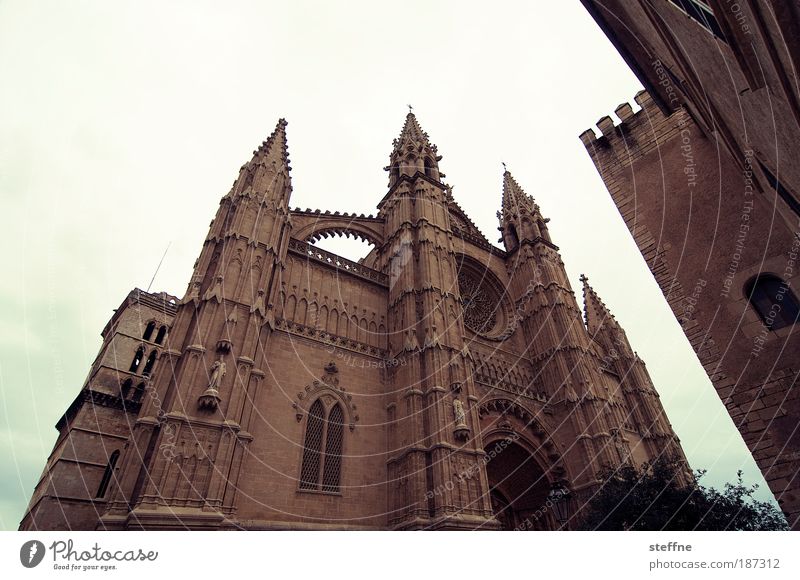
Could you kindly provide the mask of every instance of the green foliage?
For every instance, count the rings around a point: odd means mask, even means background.
[[[660,460],[637,469],[629,464],[603,474],[601,486],[588,502],[588,516],[581,527],[585,530],[643,530],[656,531],[699,530],[710,531],[733,530],[759,531],[772,530],[788,530],[788,525],[783,515],[772,503],[756,500],[753,495],[759,486],[745,486],[739,470],[736,483],[726,483],[723,491],[702,486],[699,482],[706,471],[697,471],[694,478],[680,475],[683,468],[679,463]]]

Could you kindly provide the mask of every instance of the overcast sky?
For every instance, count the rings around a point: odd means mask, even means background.
[[[171,246],[152,288],[182,296],[210,220],[241,166],[282,117],[287,118],[295,206],[372,213],[386,190],[385,164],[410,103],[444,159],[440,163],[459,203],[492,242],[496,241],[503,161],[550,219],[551,238],[559,245],[574,288],[580,290],[578,275],[586,273],[647,364],[692,466],[709,470],[704,482],[719,485],[744,469],[746,482],[762,484],[761,497],[769,497],[765,483],[656,285],[577,135],[642,88],[577,0],[561,2],[282,2],[43,2],[0,0],[0,181],[3,273],[0,277],[0,448],[0,529],[16,529],[57,435],[53,426],[80,389],[101,342],[99,332],[132,287],[147,288],[166,246]]]

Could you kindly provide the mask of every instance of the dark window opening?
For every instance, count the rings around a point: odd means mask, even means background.
[[[724,41],[725,37],[711,7],[705,2],[701,0],[670,0],[671,3],[676,6],[688,15],[692,19],[697,22],[717,37]]]
[[[143,376],[151,376],[152,372],[156,359],[157,353],[154,349],[151,353],[145,365],[143,372]]]
[[[119,450],[115,450],[111,455],[106,466],[99,486],[95,498],[102,498],[105,496],[113,474],[115,466],[120,454]]]
[[[424,157],[424,172],[426,176],[431,177],[433,176],[433,169],[431,161],[428,157]]]
[[[507,248],[509,252],[515,250],[519,245],[519,239],[517,231],[513,224],[509,224],[508,228],[508,232],[510,240],[510,246],[511,247]]]
[[[143,335],[143,339],[147,341],[149,341],[155,329],[156,324],[155,321],[150,321],[147,325]]]
[[[776,276],[769,274],[761,274],[747,284],[745,288],[745,295],[765,325],[770,330],[776,330],[796,323],[800,314],[800,306],[796,297],[789,286],[782,280]]]
[[[139,347],[136,352],[133,360],[129,368],[129,372],[133,373],[137,372],[142,360],[144,356],[144,351],[142,347]]]
[[[326,412],[319,398],[310,409],[307,422],[300,478],[300,489],[322,491],[332,493],[339,492],[340,488],[344,429],[344,416],[341,406],[337,403]]]
[[[760,167],[770,185],[778,195],[792,210],[796,214],[800,217],[800,204],[793,194],[787,190],[775,175],[759,160]]]
[[[167,332],[167,328],[164,324],[164,326],[161,326],[156,337],[155,342],[158,344],[162,344]]]
[[[145,388],[143,383],[139,383],[136,387],[131,398],[132,402],[136,403],[140,402],[144,393]]]
[[[544,221],[540,219],[541,220],[537,220],[537,224],[540,234],[542,238],[549,242],[551,241],[548,230]]]
[[[317,489],[319,484],[320,464],[324,425],[324,410],[321,401],[317,400],[310,409],[307,422],[301,471],[300,484],[300,489]]]
[[[121,394],[123,399],[127,399],[127,398],[130,393],[132,386],[132,379],[128,378],[122,385],[121,390]]]

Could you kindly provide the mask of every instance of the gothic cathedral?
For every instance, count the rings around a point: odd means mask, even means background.
[[[455,201],[440,169],[437,150],[410,111],[390,156],[388,189],[373,216],[290,208],[291,184],[285,121],[281,120],[221,200],[183,298],[132,290],[102,332],[103,344],[82,390],[57,424],[59,436],[21,524],[21,529],[568,529],[575,526],[604,469],[666,457],[685,463],[684,456],[642,360],[633,351],[622,328],[583,277],[584,311],[580,309],[541,209],[506,170],[503,175],[500,226],[503,250],[489,243]],[[314,246],[312,242],[332,234],[352,234],[373,244],[372,252],[355,263]]]

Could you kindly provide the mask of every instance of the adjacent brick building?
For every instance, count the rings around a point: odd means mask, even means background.
[[[800,528],[800,399],[797,381],[800,370],[800,334],[797,330],[800,233],[800,94],[797,71],[800,64],[800,9],[796,2],[753,0],[739,2],[687,0],[582,1],[647,90],[635,97],[642,110],[635,113],[628,103],[615,110],[618,122],[604,116],[598,123],[599,136],[590,130],[580,135],[655,278],[793,528]]]
[[[575,525],[604,468],[666,456],[684,462],[678,477],[687,477],[685,458],[644,365],[584,277],[585,310],[581,312],[540,208],[505,171],[499,218],[503,249],[490,244],[457,204],[439,169],[440,156],[410,112],[390,156],[388,191],[379,202],[377,217],[289,208],[291,186],[284,120],[254,154],[221,202],[183,299],[134,290],[110,320],[99,356],[81,393],[57,425],[60,435],[20,527],[24,529],[551,529]],[[346,233],[369,241],[375,248],[358,264],[313,246],[319,237]]]

